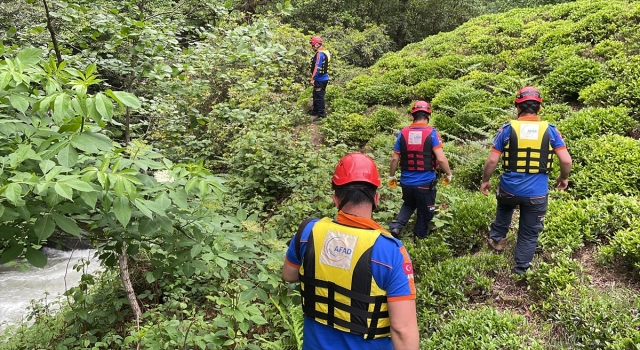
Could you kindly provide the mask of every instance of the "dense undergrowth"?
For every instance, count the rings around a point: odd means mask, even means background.
[[[133,254],[132,284],[145,311],[139,326],[134,321],[115,269],[108,269],[102,276],[88,277],[68,292],[70,303],[61,302],[62,312],[55,313],[52,306],[34,305],[29,317],[35,324],[8,330],[0,349],[181,349],[194,348],[275,349],[298,348],[301,343],[301,316],[296,289],[280,281],[279,272],[286,243],[304,218],[336,215],[330,196],[330,176],[336,161],[349,151],[364,151],[375,159],[382,175],[387,173],[396,130],[409,122],[407,109],[413,98],[431,100],[434,110],[432,122],[441,132],[454,174],[453,184],[440,187],[434,234],[424,241],[412,241],[409,228],[402,233],[415,267],[422,349],[639,349],[640,343],[640,163],[639,122],[640,3],[630,1],[581,1],[477,17],[452,31],[439,34],[385,55],[370,68],[353,68],[336,57],[334,78],[327,92],[329,116],[322,124],[310,126],[305,113],[310,95],[304,72],[309,53],[297,48],[305,46],[307,37],[291,27],[266,24],[257,30],[275,41],[273,55],[283,59],[266,63],[253,73],[250,63],[216,83],[207,64],[157,80],[143,80],[180,95],[152,103],[152,88],[138,90],[156,117],[146,140],[175,161],[194,158],[224,179],[225,192],[203,202],[203,208],[215,214],[197,239],[175,240],[175,250],[156,242]],[[551,191],[549,209],[532,269],[523,278],[510,275],[511,253],[495,254],[488,250],[485,239],[495,208],[495,200],[478,192],[482,167],[496,129],[514,116],[513,99],[516,90],[527,83],[541,88],[544,100],[542,118],[557,124],[575,161],[568,192]],[[383,187],[375,219],[386,225],[397,212],[401,202],[399,192]],[[208,37],[209,44],[236,45],[240,40],[229,23],[230,40]],[[234,58],[244,60],[265,48],[253,46]],[[516,215],[506,251],[512,253],[518,221]],[[206,41],[197,49],[206,52]]]

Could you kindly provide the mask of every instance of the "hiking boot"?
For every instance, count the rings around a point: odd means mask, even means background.
[[[324,120],[324,117],[318,116],[313,116],[312,119],[312,123],[316,123],[322,121],[323,118]]]
[[[525,274],[526,272],[526,270],[518,267],[513,267],[511,271],[517,275],[521,276]]]
[[[507,241],[506,237],[498,241],[496,241],[490,238],[488,240],[488,245],[493,249],[498,252],[499,252],[503,251],[507,242]]]
[[[399,228],[392,228],[394,229],[390,229],[389,231],[394,238],[399,238],[399,236],[401,229]]]

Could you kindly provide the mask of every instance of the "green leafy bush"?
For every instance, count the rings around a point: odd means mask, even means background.
[[[373,24],[369,24],[362,30],[351,28],[345,28],[341,26],[335,26],[326,28],[321,32],[324,39],[328,44],[332,54],[332,58],[337,57],[352,65],[362,67],[369,67],[379,58],[384,54],[394,49],[395,45],[386,34],[382,27]]]
[[[436,231],[451,249],[455,255],[468,253],[478,248],[480,244],[484,243],[488,233],[489,226],[493,219],[495,212],[495,198],[491,196],[485,196],[478,191],[472,192],[450,186],[439,186],[439,193],[442,197],[441,206],[444,207],[437,215],[446,217],[445,225],[440,229]]]
[[[627,195],[640,195],[640,142],[630,138],[617,135],[606,135],[602,137],[585,138],[572,143],[570,151],[574,164],[570,180],[570,189],[572,193],[580,197],[584,197],[612,193],[617,193]]]
[[[410,95],[412,100],[421,100],[430,101],[436,96],[437,92],[452,82],[454,80],[448,79],[437,79],[429,79],[425,81],[421,81],[414,85],[409,87]]]
[[[534,265],[532,269],[526,274],[526,280],[531,290],[539,300],[545,300],[560,291],[573,288],[579,281],[581,276],[581,266],[574,260],[565,255],[561,254],[554,257],[553,263],[540,262]]]
[[[616,232],[609,242],[609,244],[600,248],[599,255],[600,259],[607,263],[614,263],[618,261],[627,266],[632,268],[636,271],[640,271],[640,229],[638,225],[640,222],[635,218],[630,228]]]
[[[345,98],[339,98],[335,100],[327,100],[330,106],[331,113],[340,113],[344,114],[357,113],[361,114],[365,112],[367,108],[367,106],[358,102]]]
[[[491,306],[476,310],[460,310],[453,315],[452,319],[421,342],[421,349],[478,349],[544,349],[545,345],[543,341],[536,339],[531,326],[524,317],[508,310],[501,312]]]
[[[623,344],[631,344],[630,339],[637,339],[640,335],[640,320],[638,312],[640,308],[640,300],[633,297],[627,290],[609,291],[600,291],[586,287],[579,287],[560,290],[547,299],[543,313],[548,318],[556,321],[563,335],[571,344],[580,344],[583,348],[594,349],[601,348],[624,349],[633,349],[633,347],[627,347]]]
[[[577,100],[579,94],[581,90],[589,86],[598,80],[602,74],[602,66],[596,61],[589,59],[572,56],[561,61],[547,76],[544,83],[550,88],[552,94],[568,101]]]
[[[488,143],[474,142],[473,141],[457,145],[452,142],[447,142],[443,147],[454,175],[454,185],[473,191],[479,190],[479,186],[481,181],[484,164],[488,155]]]
[[[615,194],[602,195],[579,200],[564,199],[566,200],[554,199],[550,200],[546,217],[544,230],[540,237],[539,242],[545,251],[562,251],[568,254],[583,246],[585,242],[598,242],[603,239],[610,239],[619,231],[634,227],[629,219],[640,215],[640,201],[634,197],[626,197]]]
[[[347,145],[360,147],[367,143],[376,133],[376,129],[370,118],[356,113],[345,114],[337,113],[331,113],[324,121],[320,129],[326,141],[333,143],[343,143]]]
[[[375,129],[382,133],[386,134],[397,130],[400,125],[402,116],[395,110],[390,109],[385,107],[380,107],[374,112],[369,116],[372,125],[375,126]]]
[[[576,140],[581,138],[590,137],[594,138],[603,135],[612,134],[624,136],[638,123],[634,119],[629,116],[629,109],[622,107],[611,107],[609,108],[589,108],[583,109],[575,113],[558,123],[558,128],[566,140]]]

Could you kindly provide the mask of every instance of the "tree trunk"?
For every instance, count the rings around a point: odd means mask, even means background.
[[[50,34],[52,41],[52,42],[57,59],[57,64],[60,65],[63,61],[59,48],[55,32],[53,26],[53,20],[50,15],[48,5],[46,1],[47,0],[43,0],[45,11],[47,24],[47,28]]]
[[[123,242],[122,251],[119,257],[119,261],[120,273],[124,288],[128,299],[130,303],[131,308],[136,320],[136,324],[139,329],[141,314],[141,310],[139,305],[131,282],[129,273],[128,268],[128,261],[126,252],[127,248],[126,243]]]

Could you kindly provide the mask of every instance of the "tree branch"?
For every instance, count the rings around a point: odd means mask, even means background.
[[[44,5],[47,23],[47,27],[51,36],[52,40],[53,47],[56,54],[57,60],[58,65],[63,62],[63,61],[56,36],[53,26],[52,19],[49,12],[48,4],[47,4],[46,0],[42,0]]]

